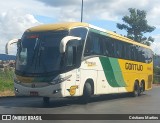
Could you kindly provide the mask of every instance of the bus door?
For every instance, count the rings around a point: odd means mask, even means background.
[[[69,71],[67,72],[66,72],[66,76],[70,76],[70,77],[67,81],[65,85],[65,87],[67,91],[65,91],[65,95],[68,96],[74,96],[79,95],[79,90],[78,85],[79,83],[77,82],[80,82],[80,75],[79,75],[80,73],[78,69],[77,68],[77,63],[78,65],[80,61],[81,61],[78,56],[79,44],[78,46],[79,42],[78,41],[72,40],[73,41],[69,41],[67,44],[65,55],[65,57],[66,71]]]

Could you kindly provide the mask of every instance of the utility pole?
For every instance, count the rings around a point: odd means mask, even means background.
[[[83,20],[83,0],[82,0],[81,9],[81,23]]]

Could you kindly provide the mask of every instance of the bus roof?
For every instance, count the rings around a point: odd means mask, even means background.
[[[58,30],[67,30],[71,28],[80,26],[87,27],[90,25],[86,23],[76,22],[66,22],[68,23],[64,23],[52,24],[45,24],[33,27],[32,27],[26,30],[29,32],[45,31]]]
[[[150,47],[146,45],[139,43],[126,37],[120,35],[111,31],[106,30],[98,27],[96,26],[91,25],[87,23],[75,22],[66,22],[66,23],[50,24],[45,24],[33,27],[30,28],[25,31],[30,32],[39,32],[44,31],[59,30],[68,30],[75,27],[88,27],[96,30],[99,31],[106,33],[106,35],[116,39],[122,40],[122,41],[130,43],[141,46],[147,48],[151,49],[150,48]]]

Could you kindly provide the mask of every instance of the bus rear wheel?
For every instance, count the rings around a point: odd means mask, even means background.
[[[145,91],[145,87],[144,82],[141,82],[140,89],[140,93],[143,93]]]
[[[141,82],[140,85],[140,95],[142,95],[145,90],[145,86],[144,82]]]
[[[132,93],[132,96],[135,97],[139,96],[140,94],[140,88],[138,83],[137,81],[134,85],[134,89]]]

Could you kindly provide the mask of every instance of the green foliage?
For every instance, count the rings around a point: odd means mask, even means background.
[[[14,90],[13,85],[13,81],[14,71],[12,70],[5,69],[4,71],[0,70],[0,91],[4,91],[9,90],[13,91]]]
[[[153,83],[156,84],[160,84],[160,75],[154,75],[153,78]]]
[[[160,83],[160,68],[158,67],[154,67],[153,71],[154,75],[154,80],[153,78],[154,81],[152,82],[156,84],[157,82],[157,84]]]
[[[146,15],[146,11],[137,9],[138,10],[131,8],[128,9],[130,13],[129,17],[128,15],[126,15],[121,19],[123,20],[125,24],[123,24],[117,23],[117,28],[121,29],[121,30],[123,29],[127,31],[127,37],[141,43],[143,43],[147,45],[150,45],[150,42],[154,42],[154,37],[153,39],[150,35],[148,38],[144,36],[144,33],[151,32],[155,30],[155,27],[153,26],[151,26],[147,24]]]
[[[154,69],[154,74],[156,75],[160,75],[160,68],[158,67],[154,67],[153,71]]]

